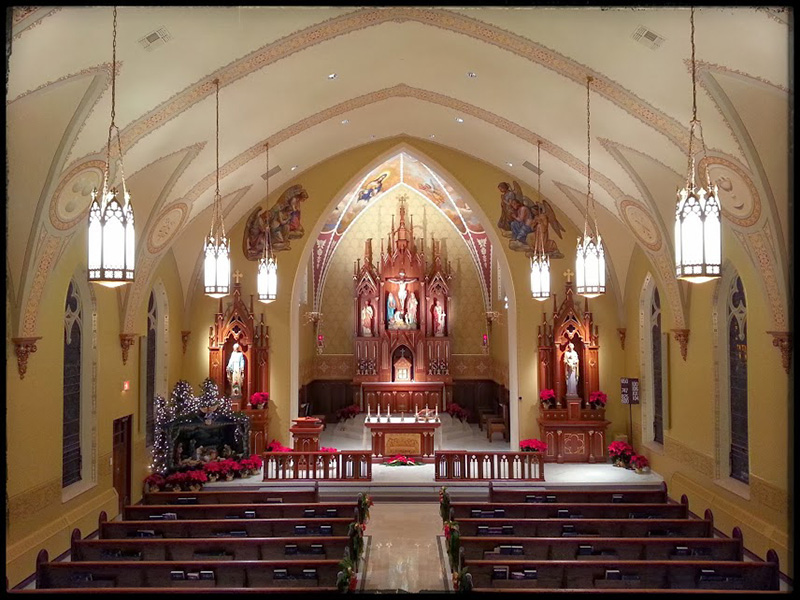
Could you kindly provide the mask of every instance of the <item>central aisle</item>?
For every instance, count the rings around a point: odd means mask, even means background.
[[[366,532],[371,538],[363,588],[364,591],[401,589],[416,594],[422,590],[446,590],[444,566],[446,559],[441,557],[437,536],[443,531],[438,503],[375,503],[370,509],[370,518]]]

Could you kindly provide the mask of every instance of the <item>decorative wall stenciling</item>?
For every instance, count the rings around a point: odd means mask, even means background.
[[[263,256],[266,243],[266,230],[269,225],[271,245],[274,252],[290,250],[290,240],[300,238],[305,234],[301,221],[301,204],[308,199],[308,194],[301,184],[295,184],[286,189],[273,206],[266,212],[262,213],[261,207],[256,208],[247,219],[243,240],[243,249],[246,259],[253,261],[257,261]]]
[[[156,254],[162,250],[173,238],[176,232],[179,231],[190,213],[189,208],[184,202],[179,202],[169,206],[156,218],[154,226],[150,229],[150,233],[147,242],[147,250],[152,254]]]
[[[723,216],[732,223],[743,228],[749,227],[757,223],[761,215],[762,210],[760,196],[751,178],[746,171],[730,159],[717,156],[705,156],[698,166],[699,180],[704,182],[707,175],[712,184],[717,184],[720,203]]]
[[[630,229],[636,236],[643,245],[653,252],[658,252],[662,246],[662,238],[657,224],[640,203],[626,198],[620,202],[619,207],[621,216]]]
[[[68,230],[85,219],[91,200],[91,193],[93,188],[101,188],[105,162],[98,160],[91,160],[78,165],[62,176],[50,202],[49,213],[50,222],[55,229],[62,231]]]
[[[541,197],[534,201],[524,195],[518,182],[513,180],[511,184],[505,181],[498,183],[498,189],[500,193],[500,216],[497,225],[503,235],[509,238],[509,249],[524,252],[530,257],[541,247],[550,258],[564,258],[554,239],[550,239],[550,227],[560,239],[565,230],[558,220],[550,204]]]
[[[405,152],[400,152],[373,169],[358,182],[343,198],[332,211],[316,240],[312,255],[314,294],[314,311],[321,311],[321,298],[323,289],[326,284],[328,270],[338,245],[347,232],[368,208],[384,198],[390,190],[401,188],[413,198],[425,198],[433,205],[427,209],[431,215],[438,213],[447,218],[465,243],[470,255],[480,274],[479,283],[484,295],[485,310],[490,310],[492,247],[490,240],[476,215],[455,189],[423,162]],[[415,207],[418,226],[422,211]],[[444,231],[436,233],[437,237],[444,235]],[[376,240],[376,253],[380,243]],[[448,247],[448,251],[454,251],[454,247]]]

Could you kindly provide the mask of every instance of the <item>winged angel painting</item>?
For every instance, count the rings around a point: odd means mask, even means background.
[[[530,257],[537,249],[541,249],[552,258],[563,258],[563,254],[559,250],[554,240],[549,237],[550,226],[560,239],[565,229],[559,222],[550,204],[545,200],[536,203],[523,194],[522,190],[518,182],[513,181],[513,186],[504,181],[498,184],[501,200],[501,215],[498,223],[498,227],[504,236],[509,237],[509,249],[526,252]]]

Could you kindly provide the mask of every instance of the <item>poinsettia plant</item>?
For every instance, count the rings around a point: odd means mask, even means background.
[[[626,465],[630,463],[630,459],[634,455],[634,451],[631,445],[623,441],[613,441],[608,447],[608,453],[612,460]]]
[[[157,473],[154,473],[145,478],[145,482],[150,490],[154,490],[163,488],[166,482],[165,478],[161,474]]]
[[[338,448],[328,447],[320,447],[318,451],[328,453],[333,453],[338,452]]]
[[[294,451],[291,448],[284,446],[277,440],[273,439],[267,446],[265,449],[265,452],[290,452]]]
[[[598,391],[591,392],[589,398],[589,402],[594,405],[599,405],[604,407],[606,404],[608,399],[607,395],[603,392],[598,390]]]
[[[385,465],[390,466],[410,466],[419,465],[423,463],[413,458],[402,455],[397,455],[384,462]]]
[[[553,389],[545,389],[540,392],[539,396],[540,402],[543,406],[547,407],[551,407],[554,405],[556,398],[555,393]]]
[[[649,461],[645,455],[636,454],[631,457],[630,462],[631,466],[638,470],[644,469],[649,466]]]
[[[520,441],[520,450],[523,452],[545,452],[548,446],[546,443],[534,438],[535,439],[528,439]]]
[[[357,404],[353,404],[340,409],[336,413],[337,420],[340,422],[356,417],[360,413],[360,408]]]
[[[250,399],[250,403],[253,408],[262,408],[268,403],[269,399],[269,392],[256,392],[251,395]]]
[[[466,421],[469,417],[470,413],[468,409],[461,407],[458,403],[452,402],[447,407],[446,412],[451,415],[454,419],[458,419],[462,422]]]

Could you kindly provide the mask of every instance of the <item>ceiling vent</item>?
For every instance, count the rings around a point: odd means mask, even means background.
[[[163,45],[172,39],[171,35],[164,26],[147,35],[139,40],[144,49],[150,51]]]
[[[275,166],[266,173],[261,175],[262,179],[266,180],[268,178],[272,177],[281,171],[281,167],[279,166]]]
[[[632,35],[632,38],[649,48],[654,50],[659,48],[666,39],[644,26],[639,26]]]
[[[525,161],[523,164],[524,167],[530,170],[534,173],[538,175],[541,174],[542,171],[535,166],[537,165],[534,165],[528,161]]]

